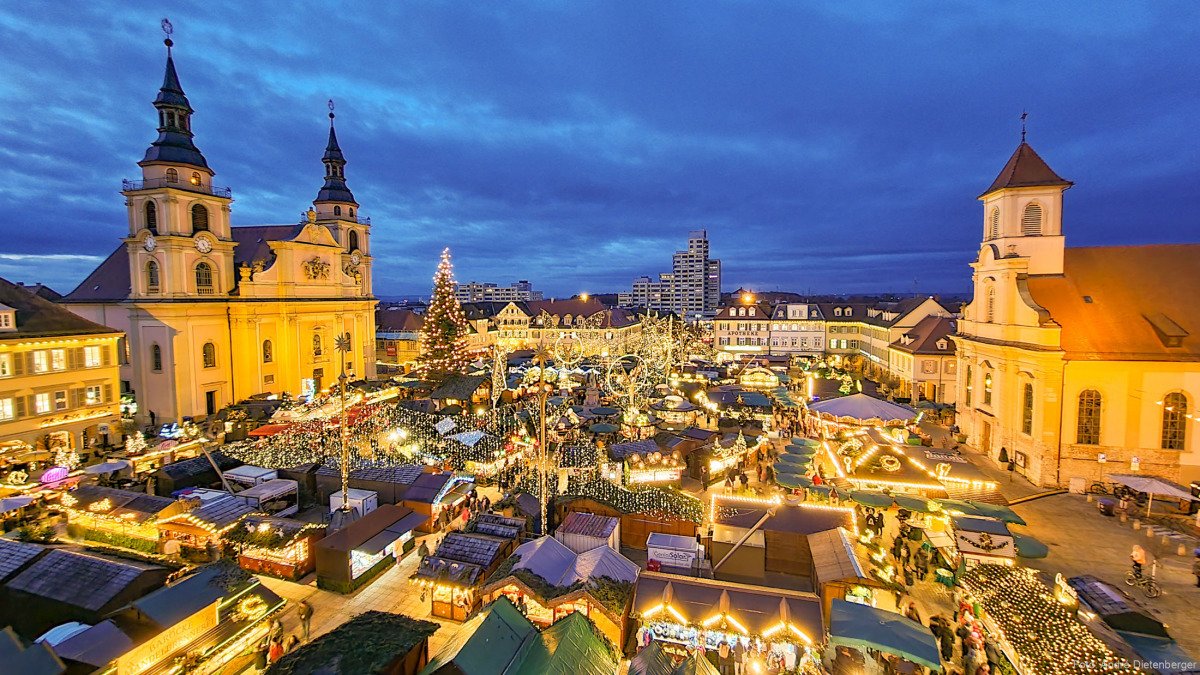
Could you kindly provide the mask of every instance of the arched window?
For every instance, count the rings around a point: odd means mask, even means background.
[[[148,293],[158,293],[160,286],[160,276],[158,263],[154,260],[149,260],[146,265],[146,281]]]
[[[990,240],[999,237],[999,228],[1000,212],[998,207],[993,207],[989,217],[987,228],[987,234],[986,239]]]
[[[1095,390],[1085,390],[1079,394],[1077,413],[1077,431],[1076,444],[1098,445],[1100,441],[1102,398],[1100,393]]]
[[[989,372],[985,374],[984,379],[983,404],[988,405],[992,404],[993,374]]]
[[[1186,424],[1188,417],[1188,399],[1182,392],[1173,392],[1163,397],[1163,411],[1161,441],[1161,449],[1180,450],[1185,449],[1186,433]]]
[[[335,216],[341,216],[342,212],[341,208],[338,204],[333,207],[333,212]]]
[[[202,364],[204,368],[212,368],[216,367],[216,352],[214,343],[210,342],[206,342],[202,348]]]
[[[353,230],[349,230],[347,238],[347,251],[353,251],[359,248],[359,239],[357,231]]]
[[[312,341],[312,352],[314,357],[321,357],[323,354],[323,340],[321,335],[319,332],[313,334]]]
[[[201,174],[198,172],[192,172],[190,179],[190,183],[194,186],[200,186],[202,181]]]
[[[207,231],[209,228],[208,210],[202,204],[194,204],[191,210],[192,228],[194,232]]]
[[[158,234],[157,229],[157,211],[155,202],[151,201],[147,201],[144,208],[145,224],[146,228],[153,234]]]
[[[1026,435],[1032,435],[1033,425],[1033,418],[1034,398],[1033,385],[1030,381],[1023,384],[1022,393],[1022,432]]]
[[[212,266],[206,262],[199,262],[195,268],[195,277],[197,292],[201,294],[212,294],[214,291]]]
[[[273,348],[272,341],[268,339],[263,341],[262,346],[262,359],[263,363],[271,363],[273,360]]]
[[[152,371],[157,372],[162,372],[162,354],[161,347],[155,342],[151,347],[151,363]]]
[[[349,211],[349,218],[353,220],[355,217],[355,212],[354,208],[350,208]]]
[[[965,387],[965,405],[969,407],[971,404],[973,385],[973,368],[968,365],[965,371],[965,377],[964,381]]]
[[[178,173],[176,169],[172,168],[168,168],[166,171],[166,178],[167,182],[172,183],[178,183]]]
[[[1025,208],[1022,219],[1022,235],[1027,236],[1037,236],[1042,234],[1042,209],[1040,205],[1036,203],[1030,203]]]
[[[995,315],[996,293],[995,287],[990,284],[987,287],[985,297],[985,320],[987,323],[991,323],[995,322]]]

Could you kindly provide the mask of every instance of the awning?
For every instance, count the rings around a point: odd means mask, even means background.
[[[872,649],[896,655],[923,666],[936,670],[942,668],[937,640],[927,628],[899,614],[860,604],[834,598],[830,613],[830,635],[829,644]]]
[[[428,520],[429,516],[415,511],[404,516],[399,520],[385,528],[385,532],[390,532],[394,534],[398,537],[414,530]]]
[[[283,431],[288,428],[289,425],[285,424],[267,424],[256,428],[248,433],[248,436],[261,437],[265,437],[272,436]]]
[[[383,551],[389,545],[396,541],[400,535],[387,529],[372,537],[362,544],[356,547],[355,550],[371,555],[375,555]]]
[[[1178,484],[1165,479],[1154,476],[1147,476],[1127,474],[1110,474],[1109,478],[1114,481],[1139,492],[1149,495],[1146,512],[1149,516],[1153,503],[1154,496],[1191,501],[1200,501],[1186,488]]]

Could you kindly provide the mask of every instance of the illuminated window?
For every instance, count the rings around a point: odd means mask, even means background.
[[[993,377],[991,372],[985,374],[984,381],[983,405],[992,405],[992,391]]]
[[[0,399],[0,420],[12,420],[15,416],[14,411],[13,398]]]
[[[202,365],[206,368],[212,368],[216,367],[216,356],[215,345],[211,342],[206,342],[202,348]]]
[[[8,377],[12,375],[12,355],[8,353],[0,354],[0,377]]]
[[[200,186],[202,181],[201,176],[198,172],[192,172],[190,179],[190,183],[194,186]]]
[[[314,357],[319,357],[323,355],[323,341],[320,333],[314,333],[312,339],[312,352]]]
[[[66,410],[68,406],[67,397],[67,392],[64,390],[59,390],[54,393],[55,400],[54,405],[56,411],[61,411]]]
[[[100,385],[87,386],[85,390],[85,400],[87,406],[102,404],[102,390]]]
[[[84,348],[84,366],[90,368],[99,367],[102,363],[101,346],[88,346]]]
[[[34,409],[36,414],[46,414],[50,412],[51,408],[50,393],[39,393],[35,395],[34,404]]]
[[[965,372],[965,405],[969,407],[971,404],[973,385],[973,368],[968,365]]]
[[[1033,384],[1028,382],[1023,385],[1022,396],[1022,433],[1028,435],[1032,435],[1033,423],[1033,417],[1034,399]]]
[[[51,352],[51,365],[53,370],[65,370],[67,367],[67,360],[66,351],[63,349],[53,349]]]
[[[1022,235],[1027,236],[1037,236],[1042,234],[1042,209],[1040,205],[1036,203],[1030,203],[1025,208],[1022,219]]]
[[[1163,410],[1161,444],[1161,449],[1180,450],[1185,449],[1186,433],[1186,424],[1188,417],[1188,399],[1183,393],[1173,392],[1163,398]]]
[[[1077,433],[1076,444],[1098,445],[1100,441],[1102,398],[1100,393],[1095,390],[1084,390],[1079,396],[1077,418]]]

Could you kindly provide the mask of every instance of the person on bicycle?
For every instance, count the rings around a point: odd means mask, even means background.
[[[1134,545],[1131,552],[1130,557],[1132,565],[1132,572],[1135,578],[1141,579],[1142,575],[1142,571],[1143,567],[1146,563],[1146,551],[1139,545]]]

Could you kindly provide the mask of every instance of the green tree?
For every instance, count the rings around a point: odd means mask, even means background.
[[[456,285],[453,276],[450,249],[443,250],[435,276],[432,297],[424,319],[418,363],[430,374],[437,377],[466,373],[469,361],[467,346],[469,326],[460,304],[455,296]]]

